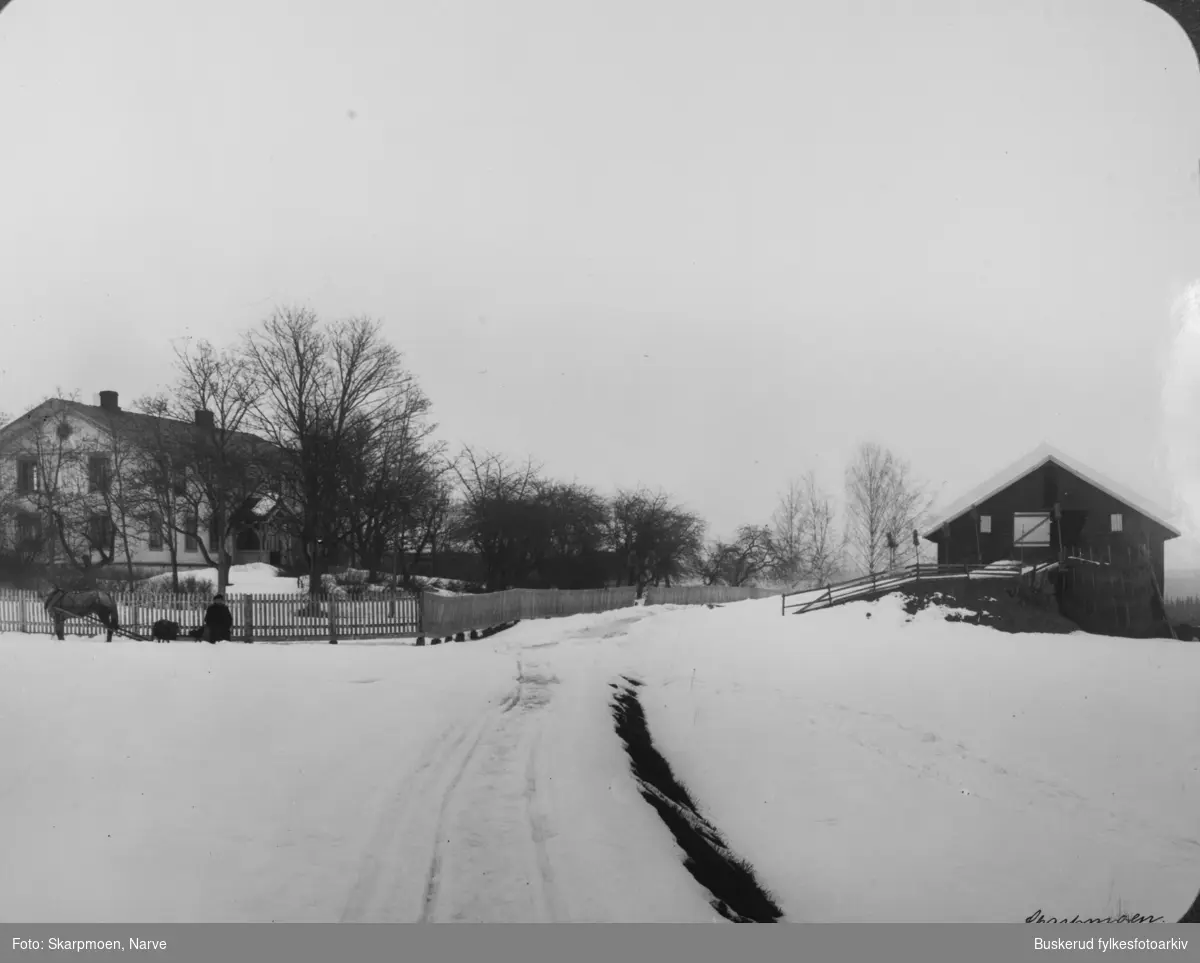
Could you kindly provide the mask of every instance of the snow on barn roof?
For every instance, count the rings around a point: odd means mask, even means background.
[[[1180,530],[1166,520],[1164,512],[1147,505],[1146,501],[1123,486],[1072,459],[1047,443],[1043,443],[1032,451],[969,492],[940,514],[927,528],[924,538],[932,539],[943,525],[954,521],[978,505],[1049,462],[1053,462],[1163,527],[1175,538],[1181,535]]]

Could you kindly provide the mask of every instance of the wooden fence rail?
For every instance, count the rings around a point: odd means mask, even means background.
[[[517,620],[567,616],[585,613],[594,613],[633,606],[637,599],[636,587],[603,588],[605,589],[553,590],[514,589],[500,592],[457,596],[441,596],[424,592],[422,596],[422,633],[434,637],[490,627]]]
[[[823,588],[787,593],[781,597],[781,614],[787,614],[789,610],[796,614],[827,607],[873,594],[893,590],[915,582],[968,577],[1012,579],[1021,573],[1021,563],[1005,561],[985,565],[973,564],[940,565],[921,563],[887,572],[870,574],[830,585]]]
[[[749,586],[700,585],[691,586],[649,587],[646,592],[646,604],[721,604],[746,600],[767,598],[783,593],[780,589],[771,589]]]

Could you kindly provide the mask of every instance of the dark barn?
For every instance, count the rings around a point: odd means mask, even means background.
[[[1155,594],[1161,594],[1164,578],[1165,541],[1181,535],[1162,515],[1133,493],[1045,444],[995,476],[953,505],[926,530],[924,537],[938,545],[938,564],[989,563],[1010,558],[1032,564],[1062,560],[1073,555],[1106,563],[1112,569],[1133,569],[1140,562],[1154,574]]]

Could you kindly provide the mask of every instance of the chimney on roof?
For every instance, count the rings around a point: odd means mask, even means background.
[[[212,411],[205,409],[197,409],[194,411],[195,425],[204,428],[212,430],[215,426],[214,415]]]
[[[99,391],[100,407],[104,410],[114,412],[120,411],[118,400],[118,393],[114,391]]]

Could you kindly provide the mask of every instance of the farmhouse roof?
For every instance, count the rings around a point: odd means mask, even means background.
[[[0,434],[16,428],[42,411],[50,412],[71,411],[93,423],[97,427],[107,431],[111,427],[124,427],[133,430],[146,430],[151,427],[160,428],[164,436],[163,441],[190,441],[197,426],[194,422],[162,417],[124,409],[107,409],[99,405],[90,405],[71,400],[54,398],[40,404],[0,429]],[[256,435],[241,431],[231,432],[232,438],[255,446],[262,445],[274,446],[269,442]]]
[[[1054,463],[1143,515],[1168,531],[1171,538],[1181,536],[1180,530],[1166,520],[1166,513],[1149,505],[1146,501],[1125,487],[1071,458],[1047,443],[1043,443],[1032,451],[973,489],[942,512],[928,525],[924,538],[933,540],[943,525],[951,523],[964,515],[977,505],[989,499],[1047,463]]]

